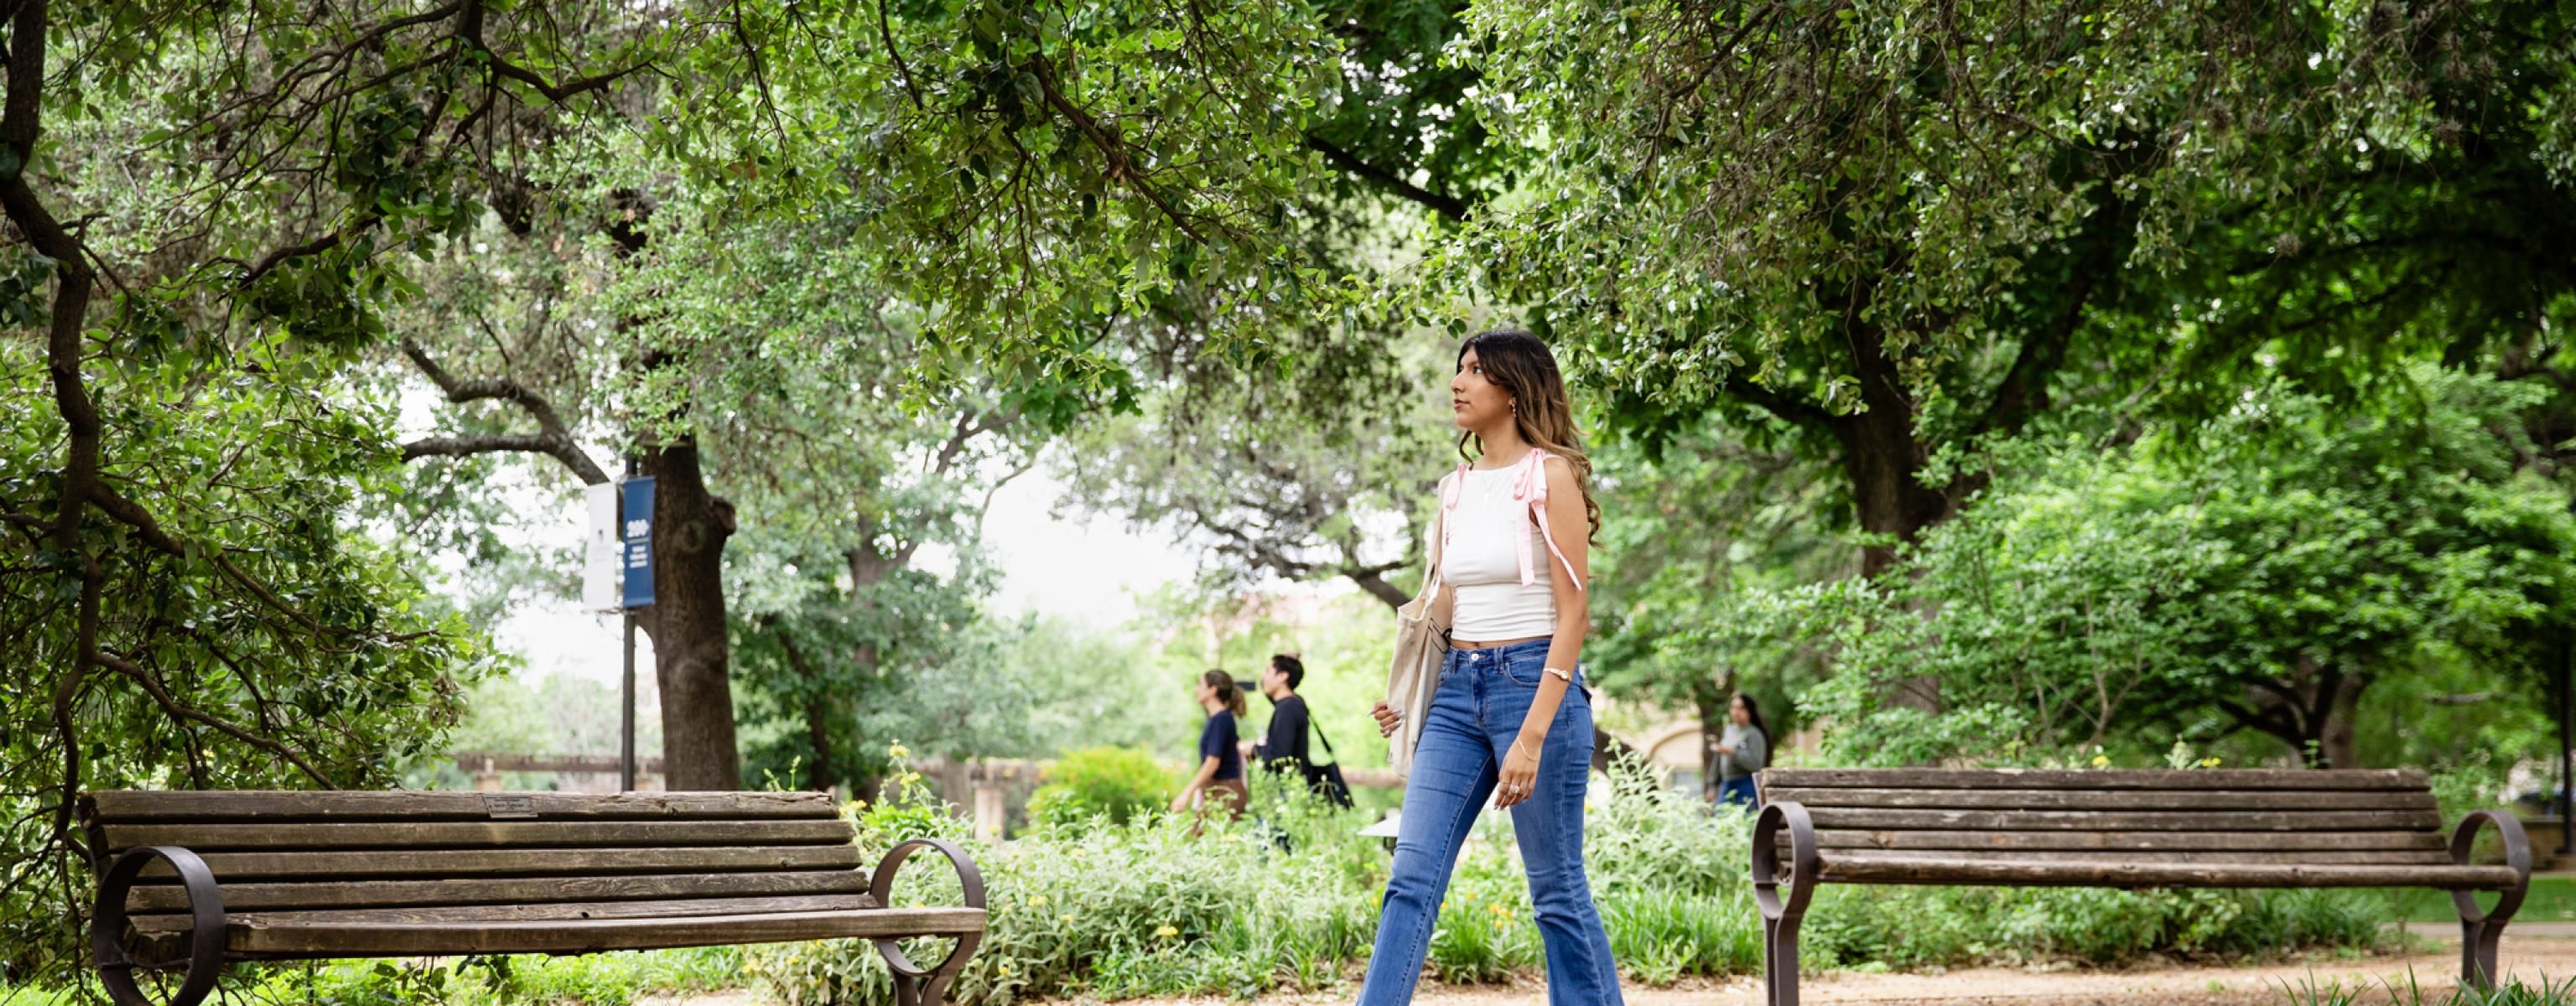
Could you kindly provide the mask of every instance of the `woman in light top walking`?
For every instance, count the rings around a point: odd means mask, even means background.
[[[1475,335],[1462,347],[1450,387],[1463,464],[1442,482],[1435,535],[1440,593],[1430,610],[1450,642],[1415,749],[1375,948],[1359,998],[1360,1006],[1397,1006],[1411,1000],[1459,849],[1487,800],[1511,813],[1543,944],[1550,1006],[1618,1006],[1623,1002],[1608,940],[1589,890],[1582,850],[1585,799],[1595,729],[1577,658],[1588,628],[1588,545],[1600,522],[1561,372],[1548,348],[1527,332],[1499,331]],[[1397,731],[1402,716],[1381,702],[1374,712],[1385,735]]]
[[[1200,761],[1194,775],[1169,807],[1175,813],[1190,809],[1197,799],[1205,797],[1199,814],[1204,818],[1212,809],[1238,819],[1248,802],[1248,790],[1238,746],[1238,719],[1247,712],[1247,703],[1235,681],[1224,670],[1205,671],[1194,688],[1194,697],[1208,714],[1199,744]]]
[[[1770,740],[1754,697],[1738,692],[1730,703],[1729,722],[1715,748],[1720,779],[1719,798],[1721,802],[1752,808],[1758,807],[1760,798],[1752,775],[1767,766]]]

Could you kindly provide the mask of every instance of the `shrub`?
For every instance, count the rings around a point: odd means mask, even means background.
[[[1070,753],[1046,770],[1046,784],[1033,793],[1027,810],[1032,826],[1042,831],[1081,825],[1100,815],[1119,825],[1160,809],[1181,784],[1178,779],[1141,748],[1095,747]]]
[[[1254,772],[1251,812],[1242,822],[1209,822],[1194,836],[1191,818],[1143,810],[1114,825],[1106,810],[1087,812],[1005,846],[974,849],[991,891],[989,936],[951,993],[959,1006],[996,1006],[1027,999],[1218,995],[1246,998],[1275,990],[1317,990],[1355,979],[1373,944],[1389,858],[1384,843],[1355,834],[1372,816],[1317,801],[1297,782]],[[2371,946],[2378,938],[2378,907],[2366,893],[2124,892],[2078,889],[1828,887],[1820,891],[1805,927],[1809,966],[1909,967],[2060,958],[2112,964],[2152,953],[2260,953],[2314,946]],[[1762,924],[1746,879],[1751,819],[1662,789],[1631,763],[1595,781],[1586,830],[1589,877],[1624,980],[1646,985],[1760,971]],[[1507,814],[1482,818],[1455,873],[1425,961],[1427,974],[1452,983],[1500,981],[1542,967],[1543,951]],[[892,985],[877,954],[861,940],[752,949],[746,968],[783,1006],[872,1006],[892,1002]],[[913,811],[939,806],[924,788],[900,787],[862,817],[863,845],[911,837],[872,820],[921,827]],[[925,859],[898,884],[896,904],[955,903],[954,877]],[[945,956],[946,942],[907,941],[906,952],[921,962]]]

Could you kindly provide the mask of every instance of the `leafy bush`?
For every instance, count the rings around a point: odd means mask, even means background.
[[[1820,889],[1804,923],[1805,950],[1814,964],[1903,968],[1984,961],[2027,962],[2057,958],[2112,965],[2152,954],[2264,955],[2325,946],[2372,948],[2380,944],[2384,907],[2371,896],[2352,891],[2121,891],[2086,888],[2007,888],[1867,887],[1830,885]]]
[[[1278,989],[1317,990],[1356,979],[1371,950],[1389,858],[1383,842],[1356,836],[1369,817],[1316,801],[1300,786],[1255,772],[1253,812],[1240,822],[1210,822],[1195,837],[1189,817],[1138,812],[1123,826],[1089,815],[1009,845],[975,850],[992,895],[989,936],[951,994],[960,1006],[994,1006],[1034,998],[1213,995],[1248,997]],[[2347,892],[2246,893],[1841,887],[1822,890],[1806,924],[1809,967],[1905,967],[2070,958],[2112,964],[2152,953],[2264,953],[2311,946],[2369,946],[2378,939],[2381,906],[2367,895]],[[1586,825],[1589,875],[1624,980],[1654,987],[1691,977],[1757,973],[1761,966],[1760,918],[1747,884],[1750,816],[1709,812],[1703,803],[1657,786],[1642,768],[1630,764],[1595,782]],[[1428,975],[1453,983],[1501,981],[1543,966],[1543,952],[1507,815],[1490,814],[1474,830],[1454,877],[1425,963]],[[876,953],[862,941],[755,948],[746,968],[783,1006],[871,1006],[892,1001],[891,983]],[[929,904],[955,898],[954,879],[925,860],[898,885],[897,904]],[[862,817],[909,821],[904,805],[930,805],[928,792],[916,786],[898,791]],[[916,961],[945,955],[945,941],[906,946]],[[862,824],[862,844],[890,843],[899,833]]]
[[[1043,830],[1083,825],[1102,815],[1114,824],[1125,824],[1164,805],[1181,783],[1142,748],[1096,747],[1069,753],[1047,770],[1046,784],[1033,793],[1027,810],[1033,827]]]

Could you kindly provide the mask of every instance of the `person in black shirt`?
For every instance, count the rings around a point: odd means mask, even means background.
[[[1221,670],[1210,670],[1203,674],[1193,693],[1208,715],[1199,744],[1200,763],[1192,779],[1176,797],[1169,808],[1175,813],[1190,809],[1195,799],[1204,794],[1208,805],[1219,805],[1231,817],[1240,817],[1249,797],[1238,745],[1238,719],[1248,711],[1245,700],[1233,679]]]
[[[1312,749],[1310,735],[1321,736],[1313,727],[1305,698],[1295,693],[1305,674],[1301,659],[1294,654],[1274,654],[1260,681],[1262,691],[1275,705],[1262,741],[1243,744],[1245,757],[1258,759],[1268,771],[1299,774],[1310,788],[1330,802],[1348,807],[1350,801],[1347,786],[1343,783],[1327,738],[1320,759]]]
[[[1257,758],[1269,771],[1282,772],[1313,764],[1308,736],[1309,716],[1305,700],[1294,692],[1304,677],[1302,661],[1294,655],[1280,654],[1272,657],[1260,680],[1261,691],[1275,706],[1262,740],[1248,744],[1246,753]]]

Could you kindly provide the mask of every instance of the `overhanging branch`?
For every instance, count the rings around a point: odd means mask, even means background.
[[[1310,132],[1303,137],[1306,147],[1321,154],[1333,165],[1348,173],[1371,182],[1395,195],[1428,208],[1450,222],[1463,222],[1471,206],[1464,199],[1424,188],[1390,171],[1368,163],[1349,150]]]
[[[502,378],[460,379],[450,373],[413,340],[406,338],[400,344],[405,356],[444,392],[448,402],[461,403],[483,400],[503,400],[517,406],[536,420],[542,432],[531,435],[502,435],[433,437],[404,444],[402,459],[407,462],[427,457],[458,457],[492,453],[538,453],[554,457],[589,485],[607,484],[611,479],[578,445],[557,411],[545,397],[514,381]]]

